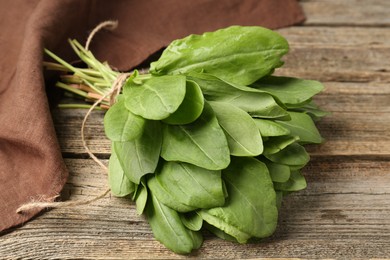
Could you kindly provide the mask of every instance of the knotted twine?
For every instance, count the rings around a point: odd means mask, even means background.
[[[81,127],[81,136],[82,144],[85,150],[92,159],[108,174],[108,169],[93,153],[89,148],[86,142],[84,132],[86,122],[92,112],[96,107],[100,103],[106,98],[109,97],[111,106],[116,102],[116,98],[120,93],[123,86],[126,80],[132,73],[120,73],[115,80],[112,85],[110,91],[105,94],[96,101],[89,109],[85,115]],[[55,199],[60,196],[59,195],[43,200],[33,201],[22,205],[15,211],[18,213],[22,213],[27,212],[34,209],[53,208],[58,208],[71,207],[85,205],[92,203],[104,197],[109,193],[111,189],[107,188],[103,192],[96,196],[90,199],[59,202],[51,202]],[[110,21],[105,21],[99,24],[93,29],[88,38],[85,45],[85,49],[89,51],[90,44],[96,33],[103,29],[113,30],[118,26],[118,22],[109,20]]]

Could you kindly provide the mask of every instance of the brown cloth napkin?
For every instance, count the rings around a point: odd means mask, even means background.
[[[73,59],[67,38],[76,38],[82,42],[86,40],[89,31],[99,23],[109,19],[118,20],[119,26],[116,30],[100,32],[92,42],[91,49],[99,59],[106,60],[113,66],[121,70],[128,70],[139,64],[150,55],[168,44],[174,39],[183,37],[191,33],[201,33],[232,25],[260,25],[270,28],[279,28],[303,21],[304,16],[296,0],[201,0],[185,1],[181,0],[115,1],[91,0],[87,1],[69,0],[54,1],[50,0],[0,0],[0,51],[1,55],[0,72],[0,231],[24,223],[39,212],[37,211],[26,214],[16,214],[16,210],[20,205],[33,199],[52,201],[61,190],[68,174],[62,158],[52,122],[46,93],[42,68],[43,52],[44,46],[69,61]]]

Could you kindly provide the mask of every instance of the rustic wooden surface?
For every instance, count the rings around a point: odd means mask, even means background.
[[[278,229],[272,237],[260,243],[241,245],[220,240],[208,234],[201,249],[186,257],[230,259],[245,258],[324,258],[361,259],[390,257],[390,27],[390,0],[361,1],[357,0],[308,0],[301,2],[308,18],[304,25],[278,30],[290,41],[291,51],[285,59],[286,64],[277,74],[322,80],[327,89],[316,98],[317,104],[333,113],[318,124],[320,131],[327,141],[323,145],[307,147],[313,159],[304,171],[309,188],[284,199]],[[136,214],[134,205],[125,200],[112,197],[107,197],[93,204],[73,209],[55,209],[0,237],[0,258],[52,258],[63,259],[86,258],[92,259],[145,258],[185,258],[170,252],[155,240],[145,219]],[[89,198],[101,192],[107,183],[104,171],[86,156],[80,144],[79,129],[85,110],[59,110],[54,112],[54,119],[66,163],[71,174],[63,193],[63,198],[72,200]],[[109,142],[105,139],[102,124],[103,113],[98,112],[93,114],[88,124],[87,138],[91,149],[106,163],[110,152]]]

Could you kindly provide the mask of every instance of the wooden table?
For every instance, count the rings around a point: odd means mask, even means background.
[[[308,184],[308,189],[284,198],[278,229],[272,237],[261,243],[243,245],[227,242],[208,235],[201,249],[193,253],[190,257],[227,259],[272,257],[333,258],[379,258],[390,257],[390,30],[390,0],[313,0],[301,2],[308,18],[304,25],[278,30],[291,43],[291,50],[285,59],[286,65],[276,73],[286,75],[321,80],[327,89],[316,98],[318,105],[333,113],[319,123],[319,129],[327,141],[323,145],[308,147],[312,160],[304,171]],[[103,259],[132,258],[179,258],[183,257],[172,253],[154,239],[149,226],[142,216],[136,214],[134,205],[125,200],[112,197],[107,197],[90,205],[72,209],[55,209],[38,217],[12,232],[0,237],[0,258],[80,258]],[[90,198],[100,193],[106,185],[106,177],[104,171],[87,157],[80,144],[79,131],[84,110],[59,110],[54,112],[54,119],[66,164],[70,171],[70,177],[63,193],[63,198],[73,200]],[[97,112],[90,118],[86,135],[90,148],[107,163],[110,151],[110,145],[104,134],[102,126],[103,113]]]

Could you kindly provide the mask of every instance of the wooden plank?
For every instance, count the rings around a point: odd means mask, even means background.
[[[360,27],[335,27],[313,26],[308,27],[306,26],[296,26],[292,27],[289,27],[276,30],[285,37],[290,44],[294,45],[310,47],[314,45],[321,46],[354,47],[360,47],[363,49],[370,46],[375,47],[390,47],[390,30],[387,28],[382,28],[374,27],[370,28]]]
[[[390,89],[386,83],[349,83],[327,82],[325,84],[326,90],[314,99],[323,109],[333,113],[318,123],[318,128],[326,140],[324,144],[309,147],[310,153],[314,155],[358,155],[363,156],[390,155],[390,137],[388,134],[390,131]],[[54,114],[54,119],[58,135],[62,149],[66,156],[78,156],[85,153],[84,149],[81,144],[80,133],[80,128],[83,117],[86,111],[84,110],[57,110]],[[103,126],[103,112],[97,111],[91,114],[86,131],[86,135],[90,148],[97,154],[106,158],[110,152],[110,142],[105,136]]]
[[[323,81],[349,81],[358,82],[377,81],[390,82],[390,33],[388,29],[382,28],[355,28],[341,27],[337,28],[321,27],[292,27],[278,31],[286,37],[290,44],[290,52],[284,57],[285,65],[276,71],[277,74],[316,79]]]
[[[354,258],[387,257],[390,253],[390,185],[390,162],[386,160],[366,160],[323,158],[314,158],[304,171],[308,184],[307,190],[288,196],[284,200],[277,231],[272,237],[261,242],[242,245],[224,241],[205,233],[205,241],[202,248],[190,256],[194,258],[219,258],[228,259],[266,257],[341,258]],[[70,209],[57,209],[49,211],[10,233],[3,235],[0,241],[0,256],[8,258],[58,258],[62,259],[83,258],[91,259],[170,258],[183,258],[170,252],[154,239],[148,224],[143,217],[137,215],[133,204],[124,199],[108,197],[89,205]],[[85,199],[97,194],[106,186],[106,175],[92,160],[78,159],[65,159],[71,175],[64,192],[66,196],[70,194],[70,199]]]
[[[67,156],[73,156],[73,154],[84,154],[85,150],[81,141],[81,125],[87,110],[83,109],[71,109],[67,110],[57,109],[53,113],[53,119],[60,144],[62,152]],[[110,147],[112,145],[105,135],[103,122],[104,112],[102,111],[93,111],[87,121],[84,133],[85,133],[85,139],[92,152],[98,155],[107,156],[111,151]]]
[[[364,49],[360,47],[355,47],[315,46],[309,48],[306,46],[291,45],[290,53],[284,57],[285,65],[276,71],[278,75],[286,75],[310,79],[315,79],[323,81],[365,82],[372,81],[390,82],[390,72],[388,68],[390,67],[390,48],[386,47],[368,47]]]
[[[390,136],[387,134],[390,130],[390,89],[387,84],[377,83],[325,83],[326,90],[314,99],[318,105],[324,109],[331,112],[331,114],[316,124],[326,141],[322,144],[308,147],[308,151],[313,155],[352,155],[361,156],[370,155],[374,156],[379,155],[385,156],[389,155],[390,150],[387,148],[390,144]]]
[[[307,17],[305,25],[348,26],[389,26],[390,24],[390,2],[387,0],[372,0],[368,1],[354,0],[301,0],[300,2]]]

